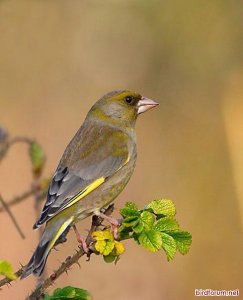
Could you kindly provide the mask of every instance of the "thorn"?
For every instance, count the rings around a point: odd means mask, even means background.
[[[81,270],[81,266],[79,262],[77,261],[76,263]]]
[[[86,261],[89,262],[91,257],[92,252],[88,252],[87,254],[87,258]]]
[[[54,274],[51,274],[50,278],[53,282],[56,278],[56,273],[52,273]]]
[[[92,221],[92,225],[97,226],[98,226],[100,221],[98,216],[94,215],[93,214]]]

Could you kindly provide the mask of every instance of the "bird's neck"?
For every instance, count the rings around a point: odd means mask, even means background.
[[[96,109],[89,112],[89,113],[87,116],[87,120],[88,120],[92,119],[94,122],[102,124],[105,126],[113,127],[113,128],[121,130],[128,133],[130,132],[134,132],[135,126],[135,120],[131,121],[124,118],[115,117],[114,115],[108,115],[101,110],[100,109]],[[90,116],[92,113],[92,118],[90,118]]]

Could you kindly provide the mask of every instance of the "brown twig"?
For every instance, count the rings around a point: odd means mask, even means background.
[[[8,142],[11,147],[13,144],[20,143],[25,143],[29,145],[30,145],[35,142],[35,140],[27,137],[21,136],[17,136],[13,138]]]
[[[79,259],[86,254],[81,247],[80,247],[74,255],[70,257],[70,256],[62,263],[58,269],[53,272],[53,274],[46,279],[40,284],[36,288],[26,299],[27,300],[35,300],[40,299],[43,295],[46,289],[48,289],[52,284],[53,286],[54,281],[58,278],[65,272],[69,271],[72,266],[76,263],[77,265]],[[92,224],[87,237],[86,240],[87,245],[89,249],[89,251],[88,258],[93,253],[94,249],[92,249],[93,240],[92,239],[92,233],[97,230],[102,223],[103,219],[99,217],[93,216],[92,220]],[[114,208],[114,206],[112,203],[104,212],[104,214],[109,215],[113,212]]]
[[[6,131],[1,126],[0,128],[0,161],[4,158],[11,146],[17,143],[24,143],[30,146],[34,143],[35,143],[35,140],[27,137],[21,136],[14,137],[11,139],[8,138],[8,135]],[[20,195],[16,197],[15,197],[10,201],[7,204],[8,207],[14,205],[23,201],[29,197],[29,196],[38,194],[38,200],[40,200],[45,197],[46,193],[41,193],[41,189],[39,184],[34,184],[29,191],[27,191]],[[33,172],[34,179],[37,175],[38,183],[40,178],[41,172]],[[0,212],[2,212],[4,208],[0,208]]]
[[[40,297],[44,294],[45,290],[49,288],[54,282],[56,279],[60,277],[63,273],[68,271],[75,263],[78,264],[78,260],[83,256],[86,254],[81,247],[71,257],[70,256],[60,265],[58,269],[54,271],[52,275],[51,275],[36,287],[35,290],[25,299],[31,300],[35,300],[40,299]],[[94,249],[92,248],[93,242],[92,237],[92,233],[98,229],[101,226],[103,219],[99,217],[95,216],[93,216],[92,220],[92,224],[87,236],[86,241],[87,245],[89,248],[89,256],[93,253]],[[3,278],[0,282],[0,287],[1,287],[7,284],[9,284],[14,280],[7,278]],[[113,204],[106,209],[105,208],[104,214],[109,215],[113,212],[114,208]],[[21,276],[25,267],[25,265],[18,270],[15,274],[17,277]]]
[[[9,208],[7,204],[4,200],[0,194],[0,201],[2,205],[4,210],[6,211],[9,216],[15,227],[22,239],[25,239],[25,236],[21,228],[13,214]]]
[[[9,284],[13,281],[15,280],[13,279],[11,279],[6,277],[0,280],[0,287],[5,286],[3,285]],[[24,266],[22,267],[17,271],[15,273],[16,276],[18,277],[22,275],[24,268]]]
[[[78,260],[83,256],[86,254],[81,247],[80,247],[74,255],[70,257],[70,256],[62,263],[58,269],[53,272],[53,274],[46,279],[40,284],[36,288],[26,299],[27,300],[35,300],[40,299],[43,295],[46,289],[48,289],[53,284],[56,279],[60,277],[63,273],[68,271],[75,263],[78,264]],[[87,245],[89,249],[89,251],[88,258],[92,254],[94,250],[92,248],[93,241],[92,238],[92,233],[97,230],[102,223],[103,219],[99,217],[95,216],[93,216],[92,220],[92,224],[87,237],[86,240]],[[109,215],[113,212],[114,208],[114,206],[112,203],[104,212],[104,214]]]
[[[12,199],[6,203],[8,207],[10,207],[22,202],[23,201],[24,201],[29,197],[33,195],[39,190],[40,190],[40,187],[36,186],[32,186],[30,189],[20,195],[17,196]],[[46,197],[46,191],[42,191],[42,192],[39,199],[40,200]],[[4,210],[1,206],[0,208],[0,212],[3,212]]]
[[[18,136],[11,139],[6,139],[8,140],[4,141],[2,146],[0,150],[0,161],[4,158],[11,146],[17,143],[25,143],[29,145],[33,143],[34,141],[35,140],[26,137]]]

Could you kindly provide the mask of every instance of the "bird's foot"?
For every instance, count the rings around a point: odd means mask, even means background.
[[[81,245],[83,249],[84,252],[87,253],[89,252],[89,249],[86,242],[86,237],[82,236],[78,231],[75,225],[73,225],[73,228],[76,235],[77,240]]]
[[[96,215],[102,218],[107,221],[110,225],[115,239],[119,238],[118,237],[118,228],[121,222],[122,221],[118,219],[118,220],[112,217],[108,216],[101,212],[97,212],[99,213],[96,213]]]

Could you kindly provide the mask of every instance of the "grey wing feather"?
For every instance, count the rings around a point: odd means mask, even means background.
[[[61,177],[60,173],[64,173],[63,169],[57,170],[53,178],[48,191],[47,200],[43,209],[41,215],[39,219],[35,224],[33,228],[37,228],[48,220],[59,211],[60,211],[63,206],[73,197],[81,190],[90,182],[75,175],[76,174],[69,173],[66,167],[66,177]]]
[[[99,155],[96,153],[83,158],[71,164],[69,163],[70,167],[61,167],[62,163],[62,159],[54,175],[49,188],[46,202],[39,219],[35,224],[33,228],[36,228],[46,222],[63,209],[70,201],[76,195],[95,180],[101,177],[107,178],[116,172],[124,163],[128,157],[128,151],[127,144],[122,140],[115,145],[111,144],[109,147],[110,135],[112,134],[108,132],[108,137],[100,136],[96,138],[101,140],[100,144]],[[120,152],[119,155],[112,156],[114,148],[114,146],[118,148]],[[102,151],[104,144],[106,151]],[[102,141],[106,139],[105,143]]]

